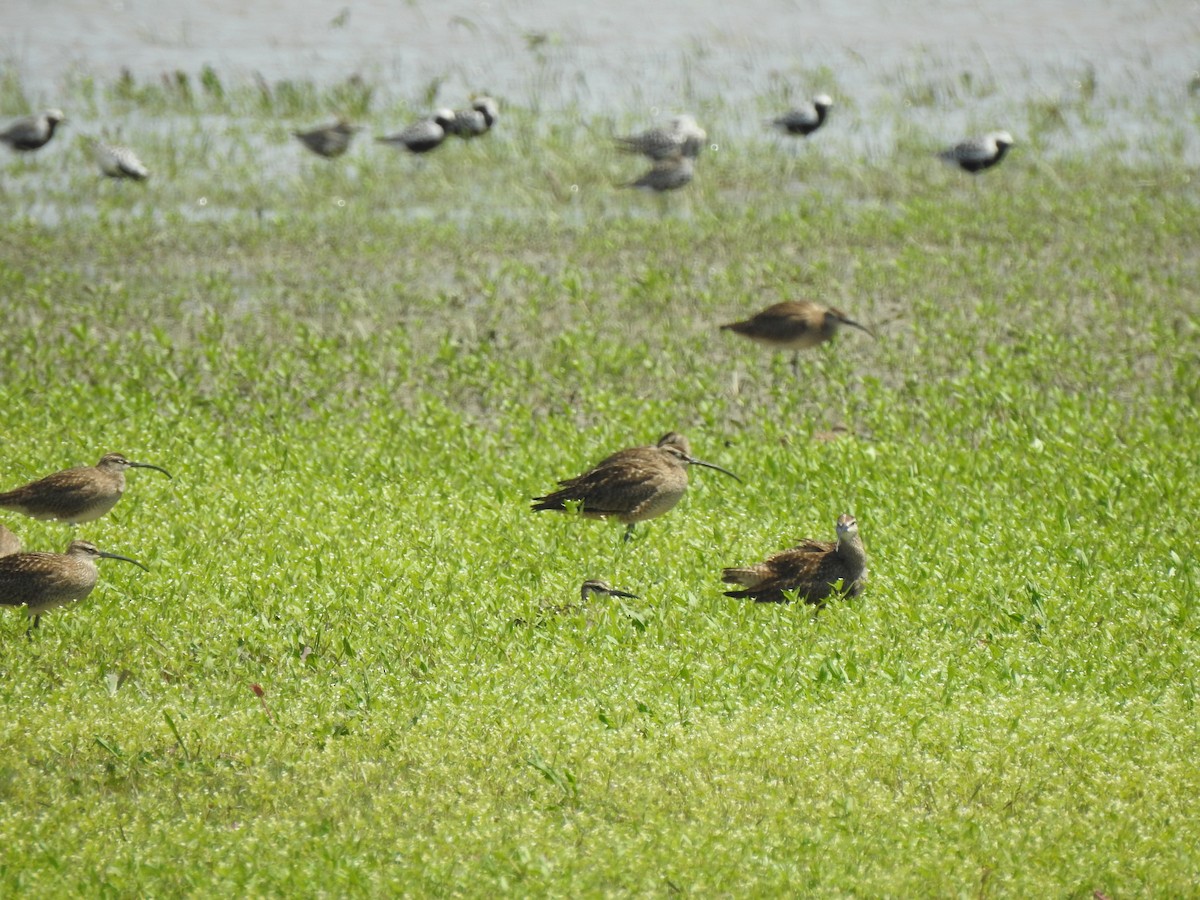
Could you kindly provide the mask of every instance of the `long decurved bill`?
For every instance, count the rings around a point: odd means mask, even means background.
[[[742,480],[732,472],[717,465],[696,458],[688,457],[687,462],[691,465],[698,465],[719,471],[733,478],[741,484]]]
[[[150,571],[145,565],[133,559],[122,555],[104,551],[97,551],[99,556],[103,558],[121,560],[131,563],[141,568],[146,571]]]
[[[874,339],[876,338],[875,333],[869,328],[847,317],[839,317],[838,321],[845,325],[851,326],[863,331]]]
[[[155,465],[130,461],[129,464],[130,467],[154,469],[166,475],[168,478],[173,480],[171,474],[164,469]]]

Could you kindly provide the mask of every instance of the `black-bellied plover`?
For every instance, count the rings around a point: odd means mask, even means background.
[[[98,139],[92,139],[92,153],[103,174],[108,177],[120,179],[126,178],[139,181],[147,179],[151,173],[132,150],[126,146],[112,145]]]
[[[355,133],[362,130],[361,126],[352,125],[345,118],[340,118],[336,123],[303,132],[297,131],[293,133],[307,148],[317,155],[330,159],[343,155],[348,149]]]
[[[820,128],[825,122],[833,101],[828,95],[820,94],[809,103],[792,109],[782,115],[771,120],[771,125],[786,134],[796,136],[807,136]]]
[[[397,148],[403,148],[415,154],[422,154],[433,150],[442,144],[455,117],[455,113],[448,109],[438,109],[431,118],[421,120],[407,127],[400,132],[390,136],[376,138],[378,142],[388,144]]]
[[[693,465],[715,469],[738,480],[736,475],[721,467],[692,457],[687,439],[678,433],[668,432],[655,445],[625,449],[612,454],[581,475],[559,481],[559,489],[534,500],[533,511],[576,509],[585,518],[605,518],[610,516],[627,525],[625,540],[630,538],[636,523],[660,516],[675,507],[688,488],[688,468]]]
[[[978,137],[965,140],[952,147],[939,153],[939,157],[945,161],[959,166],[967,172],[976,173],[1000,163],[1013,143],[1013,138],[1008,131],[997,131]]]
[[[26,552],[0,557],[0,605],[13,606],[25,606],[27,614],[33,621],[30,631],[38,627],[41,615],[49,610],[83,600],[91,593],[98,580],[97,560],[106,558],[126,561],[147,570],[143,564],[125,556],[100,550],[91,542],[76,540],[70,543],[65,553]]]
[[[796,598],[820,608],[839,583],[841,594],[853,597],[861,592],[866,574],[866,556],[854,516],[845,514],[838,518],[836,525],[837,541],[832,543],[806,539],[795,547],[778,553],[755,565],[723,569],[724,583],[741,585],[744,589],[727,591],[726,596],[737,598],[750,598],[761,603],[785,603],[789,599],[785,592],[795,592]]]
[[[622,186],[639,189],[652,190],[658,193],[674,190],[684,187],[692,181],[694,173],[694,161],[692,157],[676,154],[670,157],[657,161],[650,170],[634,181],[623,184]]]
[[[682,114],[674,117],[667,127],[652,129],[633,135],[613,138],[617,147],[623,151],[643,155],[655,160],[662,160],[678,155],[693,159],[698,157],[707,139],[707,134],[690,114]]]
[[[487,133],[494,125],[498,119],[498,106],[495,100],[489,97],[481,97],[474,99],[470,108],[454,111],[454,118],[446,129],[447,133],[466,139],[477,137]]]
[[[29,152],[37,150],[49,142],[54,135],[57,126],[66,120],[63,111],[56,109],[49,109],[36,116],[25,117],[14,121],[0,134],[0,143],[8,144],[14,151]]]

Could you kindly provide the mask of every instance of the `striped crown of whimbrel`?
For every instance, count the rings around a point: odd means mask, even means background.
[[[692,159],[698,157],[707,139],[707,134],[690,114],[681,114],[673,118],[667,127],[651,129],[638,134],[614,138],[617,148],[623,151],[642,155],[654,160],[664,160],[677,155]]]
[[[688,486],[688,467],[694,465],[715,469],[740,481],[733,473],[719,466],[692,457],[687,439],[678,433],[669,432],[654,445],[625,449],[610,455],[582,475],[560,481],[558,490],[533,500],[532,510],[565,510],[573,503],[586,518],[614,518],[626,525],[625,540],[630,540],[636,523],[657,517],[671,510],[684,495]]]
[[[608,583],[600,579],[589,579],[581,584],[581,602],[586,603],[591,594],[598,594],[620,598],[639,599],[638,595],[619,589],[611,587]]]
[[[741,585],[744,589],[724,592],[728,597],[753,599],[765,603],[783,603],[789,600],[785,592],[795,592],[796,599],[821,607],[840,581],[842,594],[855,597],[861,592],[866,575],[866,555],[854,516],[844,513],[836,522],[837,541],[831,543],[807,539],[794,547],[776,554],[753,566],[727,568],[722,571],[724,583]]]
[[[1006,131],[997,131],[978,137],[965,140],[946,150],[940,152],[938,156],[944,161],[957,165],[968,172],[974,174],[998,164],[1003,158],[1014,142],[1010,133]]]
[[[292,134],[314,153],[328,159],[336,158],[344,154],[348,149],[354,134],[361,130],[361,126],[352,125],[344,118],[340,118],[335,123],[303,132],[297,131]]]
[[[91,593],[98,580],[97,561],[102,558],[123,560],[149,571],[143,564],[123,555],[102,551],[89,541],[76,540],[71,542],[64,553],[29,552],[0,557],[0,605],[15,606],[26,606],[28,616],[34,619],[30,629],[37,628],[42,614],[52,609],[83,600]]]
[[[793,368],[797,367],[799,352],[819,345],[832,339],[840,326],[847,325],[861,330],[874,338],[874,333],[867,327],[851,319],[839,309],[820,305],[810,301],[785,301],[773,305],[742,321],[722,325],[721,330],[728,330],[774,349],[797,351],[793,361]]]
[[[490,131],[498,119],[499,114],[498,105],[492,98],[484,96],[474,99],[470,108],[455,110],[453,118],[446,128],[447,133],[465,139],[469,139],[483,135]]]
[[[832,99],[827,94],[819,94],[809,103],[796,107],[770,121],[771,125],[786,134],[805,137],[816,131],[825,123],[829,110],[833,105]]]
[[[130,179],[141,182],[149,177],[150,172],[133,151],[126,146],[112,145],[98,139],[92,139],[92,153],[103,174],[108,177],[116,179]]]
[[[11,555],[20,551],[22,545],[20,540],[13,532],[0,523],[0,557]]]
[[[692,181],[694,173],[694,163],[691,157],[678,154],[655,162],[651,169],[634,181],[623,184],[622,187],[649,190],[659,193],[680,189]]]
[[[399,149],[406,149],[415,154],[422,154],[432,151],[442,144],[455,118],[455,113],[448,109],[438,109],[431,118],[421,120],[392,135],[376,138],[377,142],[388,144]]]
[[[20,152],[30,152],[39,149],[52,139],[58,125],[66,120],[62,111],[57,109],[49,109],[38,115],[21,118],[14,121],[0,133],[0,143],[8,144],[12,150]]]
[[[103,456],[95,466],[83,466],[56,472],[41,479],[0,494],[0,507],[41,520],[59,520],[73,525],[92,521],[108,513],[120,499],[125,488],[125,470],[129,468],[147,468],[162,472],[170,478],[170,473],[155,465],[131,461],[121,454],[111,453]]]

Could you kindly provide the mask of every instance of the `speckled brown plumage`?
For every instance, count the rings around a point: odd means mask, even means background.
[[[29,552],[0,557],[0,605],[27,607],[27,614],[35,620],[30,628],[37,628],[41,614],[54,608],[83,600],[91,593],[98,580],[97,561],[102,558],[119,559],[146,568],[141,563],[124,556],[100,550],[89,541],[71,541],[65,553]]]
[[[687,468],[692,464],[715,469],[737,479],[731,472],[713,464],[692,457],[686,437],[670,431],[654,445],[621,450],[607,457],[582,475],[559,482],[559,489],[542,497],[534,498],[533,511],[564,510],[570,502],[578,504],[581,514],[590,518],[613,517],[627,525],[626,538],[630,535],[635,524],[664,514],[676,505],[686,492],[688,484]]]
[[[844,595],[856,596],[861,592],[866,575],[866,557],[855,518],[846,513],[836,521],[837,541],[830,543],[807,539],[795,547],[776,554],[753,566],[723,569],[724,583],[743,585],[744,589],[725,592],[727,597],[750,598],[758,602],[784,603],[790,600],[784,592],[795,592],[796,598],[820,607],[840,580]]]
[[[0,494],[0,508],[18,512],[39,520],[57,520],[75,524],[92,521],[106,514],[119,501],[125,488],[125,468],[152,468],[171,477],[166,470],[154,465],[130,461],[121,454],[111,453],[101,458],[97,465],[72,468],[54,473],[39,480]]]
[[[22,545],[20,540],[13,532],[0,523],[0,557],[11,555],[20,551]]]
[[[310,150],[317,155],[330,159],[339,157],[347,151],[354,135],[361,128],[350,123],[343,117],[333,124],[302,132],[293,132],[294,136]]]
[[[857,328],[873,336],[872,332],[837,308],[827,307],[808,301],[785,301],[770,306],[746,320],[722,325],[722,330],[729,330],[763,344],[781,350],[799,350],[811,348],[831,339],[841,324]]]

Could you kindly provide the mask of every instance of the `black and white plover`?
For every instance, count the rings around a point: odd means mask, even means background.
[[[130,148],[118,145],[111,145],[97,139],[92,139],[92,153],[103,174],[108,177],[120,179],[126,178],[139,181],[148,179],[150,172]]]
[[[431,118],[421,120],[409,126],[400,132],[391,136],[376,138],[378,142],[388,144],[398,148],[403,148],[415,154],[422,154],[433,150],[442,144],[455,118],[455,113],[448,109],[438,109]]]
[[[786,134],[796,136],[807,136],[822,127],[833,104],[832,100],[828,95],[820,94],[809,103],[792,109],[782,115],[771,120],[771,125]]]
[[[16,120],[0,133],[0,143],[8,144],[13,151],[26,152],[35,151],[49,142],[54,135],[57,126],[66,120],[63,111],[56,109],[49,109],[36,116],[29,116]]]
[[[333,124],[302,132],[292,132],[309,150],[322,157],[331,159],[343,155],[348,149],[354,134],[361,130],[361,126],[352,125],[344,117]]]
[[[498,118],[499,111],[496,101],[489,97],[479,97],[473,101],[470,108],[454,111],[454,118],[446,129],[448,134],[452,134],[464,139],[468,139],[480,136],[491,130]]]
[[[621,186],[654,191],[660,193],[682,188],[692,181],[694,173],[694,161],[692,157],[677,153],[672,156],[657,161],[652,168],[637,179]]]
[[[652,129],[633,135],[614,138],[619,149],[628,152],[643,155],[655,160],[663,160],[675,155],[679,155],[693,159],[699,155],[707,139],[707,134],[690,114],[681,114],[673,118],[667,127]]]
[[[997,131],[978,137],[965,140],[950,148],[939,153],[939,158],[956,165],[968,172],[975,173],[996,165],[1002,160],[1013,143],[1012,135],[1006,131]]]

